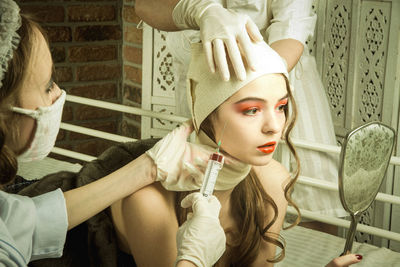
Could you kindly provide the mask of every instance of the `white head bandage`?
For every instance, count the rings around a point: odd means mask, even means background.
[[[207,116],[226,100],[244,86],[262,75],[276,73],[282,73],[288,76],[285,64],[280,56],[268,45],[264,41],[253,44],[258,61],[256,64],[256,71],[247,70],[247,75],[244,81],[239,80],[235,77],[231,77],[230,81],[223,81],[218,73],[211,73],[207,64],[206,57],[201,43],[192,44],[191,54],[192,54],[187,77],[187,94],[190,108],[195,129],[198,133],[201,124]],[[231,74],[235,71],[229,66]]]

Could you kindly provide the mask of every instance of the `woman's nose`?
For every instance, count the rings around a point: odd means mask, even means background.
[[[274,111],[270,111],[265,113],[263,125],[262,130],[263,133],[268,134],[275,134],[279,132],[280,132],[281,128],[283,127],[280,116],[282,114],[279,114]]]

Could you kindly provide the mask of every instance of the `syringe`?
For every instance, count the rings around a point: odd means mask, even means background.
[[[225,124],[222,132],[220,141],[218,142],[218,146],[217,151],[210,155],[205,174],[203,183],[200,192],[203,196],[207,197],[211,195],[212,195],[215,185],[219,172],[222,168],[224,163],[224,157],[223,155],[219,153],[219,151],[221,144],[221,140],[226,126],[226,122]]]
[[[206,170],[204,179],[200,192],[202,194],[206,197],[212,195],[214,188],[219,172],[223,166],[224,160],[224,156],[217,151],[212,154],[209,159]]]

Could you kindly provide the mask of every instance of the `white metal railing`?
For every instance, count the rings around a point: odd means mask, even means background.
[[[299,176],[298,181],[298,182],[302,184],[320,188],[327,190],[334,191],[338,191],[338,185],[332,182],[325,181],[318,179],[313,178],[304,176]],[[384,193],[379,192],[376,197],[376,200],[379,201],[387,203],[395,204],[396,205],[400,205],[400,197]]]
[[[107,102],[108,101],[95,100],[88,98],[77,96],[71,95],[67,95],[66,100],[70,102],[82,104],[96,107],[100,108],[132,114],[137,115],[147,116],[160,119],[165,120],[176,122],[185,122],[188,118],[180,116],[173,115],[160,113],[152,111],[146,110],[140,108]],[[328,145],[324,144],[319,144],[307,141],[292,138],[292,141],[295,146],[299,148],[304,148],[316,151],[339,154],[341,149],[339,146]],[[71,131],[82,130],[93,136],[100,137],[105,139],[114,141],[121,140],[134,141],[136,139],[131,139],[127,137],[122,137],[119,140],[118,135],[113,135],[114,137],[108,134],[103,135],[101,131],[97,131],[82,127],[78,126],[73,127],[73,125],[64,123],[60,128],[65,129],[68,127]],[[400,157],[391,156],[390,164],[396,165],[400,165]]]
[[[146,111],[142,109],[103,101],[90,99],[76,96],[68,95],[66,100],[76,103],[84,104],[106,109],[138,115],[148,116],[178,122],[183,122],[187,120],[187,118],[173,115],[163,114],[151,111]],[[105,139],[118,142],[122,142],[137,141],[137,139],[122,136],[75,125],[65,123],[61,123],[61,129],[67,130]],[[292,139],[293,144],[297,147],[330,153],[339,154],[341,149],[339,146],[335,146],[323,144],[317,144],[312,142],[296,139]],[[298,182],[307,185],[333,191],[338,191],[337,184],[330,182],[303,176],[300,176]],[[52,152],[66,156],[76,158],[85,161],[90,161],[96,158],[95,157],[59,148],[54,148]],[[379,192],[375,200],[393,204],[400,205],[400,197],[395,196]],[[392,157],[391,164],[400,165],[400,157]]]
[[[304,148],[316,151],[331,153],[340,154],[341,148],[342,147],[324,144],[319,144],[303,140],[293,138],[291,139],[294,145],[299,148]],[[400,157],[391,156],[390,164],[396,165],[400,165]]]
[[[71,95],[67,95],[67,101],[106,109],[116,111],[138,115],[146,116],[176,122],[185,122],[187,118],[179,116],[159,113],[152,111],[144,110],[140,108],[118,104]],[[66,123],[61,123],[61,129],[80,133],[113,141],[120,142],[137,141],[137,139],[122,136]],[[346,228],[350,228],[350,221],[338,218],[328,216],[305,210],[300,210],[302,217]],[[319,144],[307,141],[296,139],[291,139],[296,148],[303,148],[327,153],[340,154],[341,148],[337,146],[323,144]],[[358,224],[356,230],[388,239],[400,242],[400,233],[397,233],[366,225]],[[338,184],[300,175],[298,182],[305,185],[316,187],[332,191],[338,191]],[[75,152],[60,148],[55,147],[51,152],[84,161],[91,161],[97,158],[81,153]],[[400,197],[378,192],[376,199],[378,201],[398,205],[400,205]],[[390,164],[396,165],[400,165],[400,157],[391,156]],[[287,212],[290,214],[296,214],[295,208],[289,206]],[[287,155],[282,156],[287,158]]]
[[[100,108],[127,113],[144,116],[147,116],[164,120],[167,120],[175,122],[183,122],[188,119],[180,116],[166,114],[152,111],[146,110],[136,107],[129,106],[120,104],[112,103],[105,101],[91,99],[72,95],[67,95],[66,100],[75,103],[83,104]]]
[[[308,219],[320,221],[321,222],[346,228],[350,228],[350,221],[343,219],[333,217],[313,212],[306,210],[300,209],[301,216]],[[400,241],[400,233],[392,232],[393,231],[384,230],[380,228],[366,225],[362,224],[357,224],[357,231],[370,234],[388,239],[398,241]],[[292,207],[288,205],[287,213],[297,215],[296,210]]]
[[[137,139],[127,137],[115,134],[108,133],[103,131],[96,130],[84,127],[74,125],[66,123],[61,123],[60,128],[66,130],[74,132],[80,133],[91,136],[97,137],[108,140],[119,142],[124,142],[137,141]]]

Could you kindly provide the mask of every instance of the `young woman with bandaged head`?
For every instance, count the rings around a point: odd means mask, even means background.
[[[217,261],[216,266],[260,266],[271,265],[284,257],[284,245],[279,235],[288,203],[296,207],[290,199],[290,193],[297,176],[298,170],[291,176],[282,165],[272,158],[280,140],[284,139],[293,153],[295,154],[289,138],[290,131],[293,125],[296,112],[287,77],[285,65],[279,55],[263,42],[253,45],[259,56],[257,72],[248,71],[246,80],[242,81],[233,78],[225,83],[218,75],[209,72],[201,44],[192,44],[192,57],[188,75],[188,93],[193,122],[196,133],[196,143],[216,149],[217,143],[221,139],[221,151],[233,158],[234,163],[224,166],[219,173],[216,183],[214,193],[221,203],[219,218],[226,235],[226,250],[222,257]],[[127,251],[131,252],[138,266],[172,266],[175,261],[176,253],[180,254],[173,239],[180,225],[184,223],[190,210],[180,208],[180,201],[189,193],[201,187],[201,181],[193,179],[174,187],[157,184],[151,185],[139,191],[112,208],[114,220],[121,242]],[[281,253],[275,256],[276,246],[282,248]],[[208,262],[197,266],[211,266],[216,262]],[[148,155],[156,155],[157,151],[150,149]],[[289,113],[289,103],[293,110]],[[188,259],[194,263],[197,259]]]

